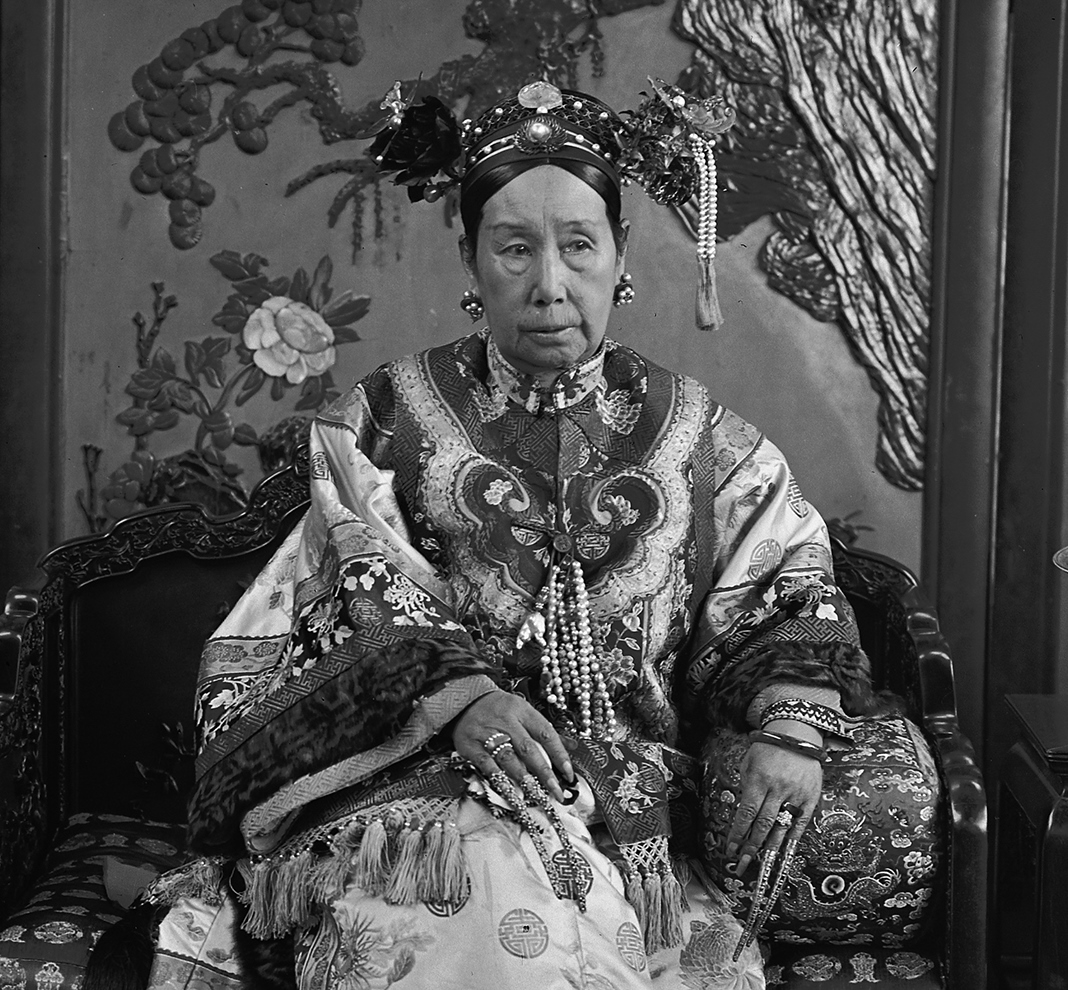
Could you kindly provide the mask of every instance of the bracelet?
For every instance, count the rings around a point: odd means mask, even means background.
[[[760,717],[761,728],[777,719],[789,719],[807,724],[826,733],[839,734],[840,720],[837,712],[825,706],[798,698],[778,700],[764,708]]]
[[[827,752],[824,747],[800,738],[781,733],[764,730],[756,730],[749,733],[749,739],[753,742],[762,742],[808,757],[823,761]]]
[[[781,701],[775,702],[760,712],[760,729],[776,719],[788,719],[818,728],[820,732],[849,739],[853,739],[853,725],[848,723],[858,721],[848,719],[832,708],[807,701],[800,697],[786,697]]]

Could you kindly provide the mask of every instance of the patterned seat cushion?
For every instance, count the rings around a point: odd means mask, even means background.
[[[925,939],[938,912],[932,903],[941,888],[944,855],[943,818],[937,772],[930,749],[918,728],[899,714],[862,721],[853,748],[832,751],[824,765],[823,793],[761,936],[773,943],[902,949]],[[706,827],[704,859],[713,877],[731,899],[734,913],[745,921],[756,885],[756,863],[741,880],[726,871],[725,841],[737,802],[740,763],[749,743],[746,737],[730,731],[720,733],[710,741],[702,799]]]
[[[103,932],[123,915],[123,908],[109,899],[104,880],[104,864],[107,859],[159,873],[183,863],[184,827],[107,814],[73,815],[60,830],[44,871],[23,907],[8,918],[0,933],[0,990],[79,990],[90,951]]]
[[[776,946],[764,972],[768,990],[845,990],[854,990],[858,984],[879,984],[881,988],[906,987],[910,990],[933,990],[945,986],[937,952],[920,947],[900,949],[863,948],[856,946]]]

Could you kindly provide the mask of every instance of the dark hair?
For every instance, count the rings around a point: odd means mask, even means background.
[[[535,167],[550,164],[568,171],[591,187],[603,200],[617,250],[622,253],[626,240],[626,233],[621,217],[621,202],[620,189],[605,172],[587,163],[564,159],[533,158],[528,160],[502,164],[483,173],[469,186],[461,187],[460,212],[465,234],[468,240],[472,254],[477,250],[477,236],[484,206],[493,195],[518,176]]]

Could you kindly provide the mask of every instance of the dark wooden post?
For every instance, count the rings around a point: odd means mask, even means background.
[[[980,750],[983,740],[990,580],[994,518],[994,471],[996,444],[996,397],[1001,327],[1006,109],[1006,68],[1009,16],[1009,0],[942,0],[938,173],[935,189],[932,322],[930,358],[922,579],[936,604],[955,659],[959,714],[963,728]]]
[[[0,216],[0,376],[0,586],[33,579],[35,561],[56,541],[61,490],[62,425],[61,412],[61,288],[64,236],[64,61],[65,5],[63,0],[35,0],[31,3],[0,4]]]

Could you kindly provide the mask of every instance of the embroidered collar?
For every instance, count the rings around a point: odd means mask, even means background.
[[[550,386],[541,385],[534,376],[518,371],[506,360],[487,330],[485,334],[489,379],[487,383],[490,390],[516,402],[535,416],[543,410],[551,413],[575,406],[595,390],[605,391],[606,387],[603,371],[608,342],[604,341],[592,356],[580,364],[564,370]]]

